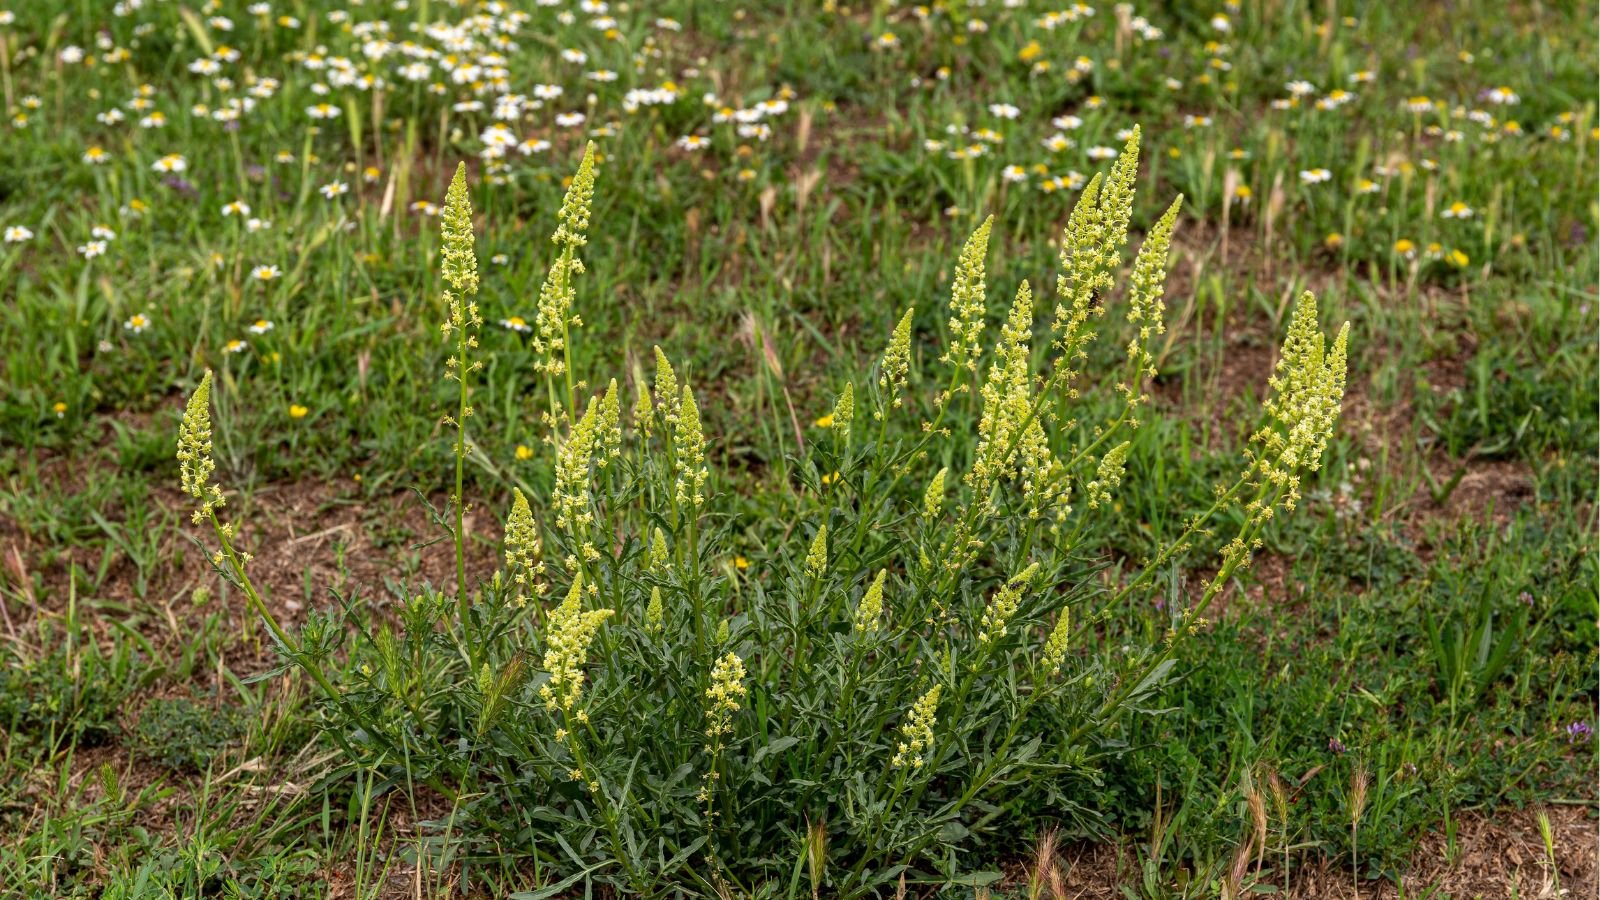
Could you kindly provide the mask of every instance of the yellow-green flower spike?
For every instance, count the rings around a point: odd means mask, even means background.
[[[555,483],[551,499],[557,527],[575,536],[593,520],[593,513],[590,507],[590,470],[597,441],[596,428],[597,403],[591,402],[580,419],[572,428],[566,441],[557,452]]]
[[[1112,491],[1120,485],[1124,473],[1127,454],[1130,447],[1130,442],[1125,441],[1106,452],[1100,461],[1097,469],[1096,478],[1085,486],[1085,492],[1089,509],[1096,509],[1112,501]]]
[[[1103,174],[1095,174],[1081,193],[1061,237],[1059,258],[1060,272],[1056,280],[1057,300],[1052,328],[1058,352],[1058,367],[1066,367],[1068,379],[1076,372],[1071,367],[1079,361],[1093,333],[1087,331],[1087,323],[1094,308],[1093,301],[1097,291],[1104,291],[1112,286],[1111,275],[1100,267],[1100,249],[1103,232],[1103,221],[1099,203],[1099,196],[1104,178]]]
[[[883,357],[880,369],[879,386],[886,394],[891,408],[899,408],[903,402],[901,394],[906,388],[910,362],[910,336],[915,307],[906,310],[894,330]]]
[[[1263,478],[1281,490],[1284,507],[1291,510],[1299,498],[1299,470],[1316,471],[1341,410],[1346,378],[1349,325],[1345,322],[1329,351],[1319,326],[1316,298],[1308,291],[1299,296],[1278,362],[1268,384],[1272,393],[1264,404],[1273,422],[1253,435],[1251,440],[1261,448],[1252,452],[1252,462]]]
[[[1052,329],[1057,350],[1056,364],[1067,396],[1076,396],[1071,384],[1079,373],[1077,367],[1085,357],[1085,347],[1096,337],[1088,322],[1104,312],[1094,301],[1114,286],[1113,274],[1120,265],[1122,246],[1126,243],[1135,190],[1141,131],[1136,125],[1107,177],[1096,174],[1081,194],[1062,237],[1059,261],[1062,269],[1057,281],[1058,297]]]
[[[654,387],[654,407],[664,427],[674,427],[678,426],[681,402],[678,384],[675,373],[668,358],[659,346],[655,346],[656,372]]]
[[[537,597],[543,594],[545,587],[536,580],[545,570],[540,556],[541,546],[536,526],[527,499],[519,489],[513,488],[514,499],[512,509],[507,521],[504,538],[504,556],[507,572],[515,588],[514,603],[521,608],[530,596]]]
[[[1103,223],[1102,242],[1102,266],[1109,272],[1114,272],[1120,264],[1120,249],[1127,241],[1127,233],[1131,218],[1140,152],[1141,129],[1135,124],[1126,142],[1124,149],[1114,162],[1100,195],[1101,214]]]
[[[190,396],[180,423],[176,457],[180,464],[181,485],[184,492],[198,502],[192,518],[197,523],[212,513],[214,509],[223,505],[225,501],[220,487],[209,482],[215,466],[212,456],[212,440],[209,404],[213,375],[208,369],[197,388]]]
[[[1163,316],[1166,308],[1163,301],[1167,262],[1172,238],[1184,197],[1179,195],[1153,227],[1145,239],[1136,258],[1129,284],[1128,321],[1139,326],[1141,341],[1165,332]]]
[[[948,470],[948,466],[940,469],[930,481],[923,498],[923,512],[925,517],[931,520],[936,518],[943,512],[945,481]]]
[[[658,585],[651,588],[650,599],[647,606],[645,617],[645,626],[647,631],[653,633],[660,633],[664,627],[664,608],[661,589]]]
[[[1029,516],[1037,518],[1048,508],[1055,507],[1058,519],[1065,516],[1065,480],[1058,477],[1061,466],[1050,451],[1040,412],[1035,409],[1029,342],[1032,331],[1032,295],[1026,280],[1020,286],[980,393],[983,403],[978,432],[980,436],[973,467],[965,479],[982,503],[990,503],[991,488],[1005,481],[1018,480],[1029,505]]]
[[[746,673],[742,659],[734,652],[727,652],[715,663],[705,695],[707,700],[706,715],[708,722],[706,733],[713,743],[720,744],[721,739],[732,732],[732,716],[741,709],[741,702],[749,693],[743,683]]]
[[[541,357],[538,368],[551,378],[567,374],[569,329],[581,326],[581,318],[571,313],[576,296],[572,278],[586,270],[577,250],[585,245],[595,180],[593,143],[589,141],[579,168],[570,185],[558,214],[558,225],[551,239],[560,249],[540,290],[535,322],[537,335],[531,344]]]
[[[649,390],[640,383],[637,387],[637,395],[634,410],[634,426],[639,433],[647,437],[653,433],[654,417],[654,409]]]
[[[677,467],[676,500],[679,505],[702,506],[705,500],[703,489],[708,476],[708,470],[705,466],[705,444],[698,407],[689,385],[683,385],[674,442],[677,454],[676,459]]]
[[[558,227],[552,237],[554,243],[580,247],[587,243],[586,234],[588,229],[595,182],[595,144],[589,140],[579,166],[565,195],[558,214]]]
[[[566,598],[550,615],[546,637],[547,649],[543,658],[543,668],[550,673],[550,680],[540,688],[540,695],[548,709],[572,710],[580,697],[585,676],[583,668],[588,648],[601,624],[614,614],[612,609],[588,611],[582,610],[583,579],[580,571],[575,577]]]
[[[880,570],[866,592],[857,609],[854,622],[855,631],[862,633],[874,633],[880,630],[884,599],[884,588],[887,570]]]
[[[477,262],[474,249],[475,239],[470,198],[466,182],[466,168],[464,162],[459,164],[448,187],[445,205],[441,216],[442,246],[442,274],[458,301],[477,293],[479,283]],[[452,323],[461,328],[461,321]]]
[[[812,578],[820,578],[826,573],[828,566],[828,553],[827,548],[828,526],[824,523],[818,529],[810,546],[805,561],[805,570]]]
[[[471,370],[480,367],[467,359],[467,351],[477,346],[475,330],[483,324],[476,302],[472,299],[479,287],[471,204],[465,177],[465,163],[460,163],[447,190],[446,202],[441,218],[442,249],[441,273],[448,286],[443,294],[448,318],[440,327],[446,338],[456,331],[457,352],[446,361],[446,378],[460,380]],[[465,455],[464,438],[457,437],[457,455]],[[458,415],[464,419],[470,412],[464,408]]]
[[[1024,590],[1038,570],[1038,563],[1033,563],[1026,569],[1012,578],[996,593],[983,613],[977,637],[980,645],[987,645],[1006,636],[1008,632],[1007,624],[1017,611]]]
[[[653,572],[664,573],[670,567],[670,555],[664,532],[660,527],[656,527],[653,532],[650,556],[650,567]]]
[[[981,351],[980,342],[986,315],[985,259],[993,221],[992,214],[979,227],[967,241],[960,255],[951,289],[949,328],[949,347],[941,360],[975,372],[977,367],[977,358]]]
[[[1130,278],[1128,293],[1128,321],[1137,328],[1137,334],[1130,340],[1127,350],[1131,370],[1130,382],[1123,387],[1130,403],[1143,402],[1143,381],[1157,374],[1150,346],[1153,337],[1164,333],[1164,293],[1167,263],[1172,237],[1183,199],[1180,194],[1148,234],[1137,255]]]
[[[935,684],[915,702],[906,722],[901,728],[901,739],[897,745],[896,752],[891,761],[891,766],[897,769],[909,766],[919,770],[925,763],[924,753],[933,747],[934,732],[937,722],[937,708],[943,685]]]
[[[1042,666],[1051,678],[1059,676],[1068,648],[1071,625],[1070,607],[1063,607],[1055,625],[1046,641],[1042,656]]]
[[[608,389],[600,402],[599,417],[597,423],[599,448],[598,467],[605,468],[610,460],[620,457],[622,440],[620,403],[617,382],[614,378],[609,381]]]
[[[837,399],[832,415],[832,422],[831,426],[840,444],[848,445],[854,413],[854,400],[853,383],[847,382],[843,391]]]

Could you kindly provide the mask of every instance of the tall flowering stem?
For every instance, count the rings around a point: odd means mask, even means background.
[[[224,565],[242,589],[253,612],[262,619],[278,644],[287,653],[295,649],[287,634],[263,600],[247,574],[246,567],[252,558],[249,553],[237,551],[232,544],[237,530],[232,523],[222,524],[216,511],[226,503],[220,486],[210,482],[215,465],[212,455],[211,422],[209,406],[213,375],[208,369],[188,401],[180,425],[176,456],[179,460],[182,490],[197,502],[191,517],[194,523],[209,522],[222,548],[211,556],[212,563],[222,569]],[[301,653],[296,659],[329,698],[336,701],[341,697],[317,661]]]
[[[869,863],[880,851],[887,852],[887,848],[880,848],[878,836],[912,775],[922,776],[927,760],[927,754],[935,749],[935,731],[938,721],[937,711],[944,685],[936,683],[918,698],[904,718],[895,741],[895,753],[881,773],[876,794],[880,794],[891,774],[895,782],[868,830],[867,852],[862,854],[851,875],[850,882],[856,881]]]
[[[441,328],[444,336],[455,340],[455,354],[448,360],[445,377],[457,381],[458,390],[456,415],[445,419],[457,429],[453,449],[455,460],[455,480],[452,500],[455,507],[455,545],[458,613],[464,628],[467,622],[469,601],[466,578],[464,521],[465,517],[464,481],[465,460],[471,449],[467,439],[466,421],[472,414],[469,398],[469,380],[472,372],[481,367],[481,362],[471,361],[471,351],[477,347],[477,331],[483,323],[476,303],[472,298],[477,293],[479,281],[474,246],[472,212],[463,163],[459,163],[448,190],[442,217],[442,276],[449,286],[444,292],[447,317]]]
[[[712,830],[715,813],[714,806],[715,785],[720,778],[719,763],[729,735],[733,733],[733,717],[739,710],[748,690],[743,683],[746,676],[746,670],[742,660],[736,653],[728,652],[715,662],[705,694],[707,726],[706,733],[707,741],[706,750],[711,757],[699,796],[700,801],[705,804],[705,816],[708,832]]]
[[[705,464],[705,443],[698,406],[691,388],[684,383],[675,411],[670,414],[676,419],[672,443],[675,475],[674,500],[686,533],[686,549],[690,578],[691,604],[695,627],[697,655],[703,655],[706,647],[698,532],[700,510],[706,499],[704,490],[709,471]],[[665,373],[670,377],[670,366],[665,366]],[[664,354],[658,359],[665,364]]]
[[[1319,470],[1323,453],[1340,415],[1345,388],[1349,323],[1343,325],[1329,348],[1319,326],[1315,296],[1305,291],[1298,300],[1287,337],[1269,384],[1272,394],[1264,405],[1271,421],[1250,438],[1255,447],[1247,455],[1248,465],[1236,484],[1221,494],[1209,511],[1192,519],[1187,529],[1111,599],[1115,605],[1162,567],[1217,510],[1246,495],[1251,498],[1240,506],[1246,517],[1237,534],[1221,551],[1222,563],[1199,600],[1182,612],[1179,624],[1168,632],[1163,650],[1146,669],[1151,673],[1172,658],[1182,642],[1205,625],[1204,613],[1238,569],[1249,567],[1262,532],[1278,510],[1292,510],[1299,498],[1301,472]],[[1144,681],[1143,677],[1126,678],[1122,686],[1105,701],[1098,715],[1087,720],[1067,738],[1070,743],[1084,736],[1094,722],[1116,711]]]
[[[577,250],[586,245],[595,180],[595,150],[593,142],[589,142],[558,213],[558,225],[550,240],[560,248],[540,290],[533,347],[540,356],[537,366],[545,375],[551,398],[552,426],[558,415],[554,384],[557,377],[564,378],[566,390],[566,416],[576,414],[576,390],[570,358],[570,330],[583,324],[572,310],[575,297],[573,278],[586,270]]]
[[[589,761],[581,733],[593,730],[589,715],[581,702],[586,675],[583,669],[590,646],[600,628],[615,612],[610,609],[584,611],[582,607],[586,587],[580,570],[575,576],[564,601],[551,612],[548,622],[543,667],[549,674],[549,680],[540,688],[539,695],[547,710],[560,716],[561,721],[554,736],[572,755],[574,766],[567,774],[598,800],[614,853],[630,879],[638,883],[638,874],[633,867],[619,828],[619,814],[601,782],[599,773]]]
[[[951,288],[948,347],[940,359],[951,366],[950,380],[943,392],[936,398],[937,414],[932,423],[924,422],[924,430],[931,434],[938,433],[951,402],[965,373],[977,371],[977,360],[981,352],[981,337],[985,322],[987,289],[985,267],[985,260],[993,222],[991,214],[967,240],[959,257]]]

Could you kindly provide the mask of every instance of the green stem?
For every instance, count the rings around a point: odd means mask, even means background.
[[[468,324],[464,321],[457,327],[457,364],[458,396],[457,437],[455,449],[455,542],[455,554],[458,589],[457,596],[458,615],[465,635],[469,627],[468,619],[469,607],[465,562],[464,502],[464,465],[466,453],[466,431],[465,420],[468,414],[468,378],[470,369],[466,356],[468,341],[466,329]]]

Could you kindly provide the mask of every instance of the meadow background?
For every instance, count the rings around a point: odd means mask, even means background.
[[[1108,560],[1146,560],[1209,503],[1260,420],[1267,379],[1297,294],[1316,291],[1325,321],[1352,323],[1345,413],[1298,511],[1272,524],[1251,568],[1233,577],[1148,716],[1132,719],[1071,793],[996,807],[1006,826],[957,867],[997,876],[913,891],[1048,897],[1052,868],[1069,896],[1177,897],[1254,890],[1300,896],[1592,896],[1596,890],[1597,190],[1596,7],[1590,3],[1225,2],[1216,4],[513,2],[14,2],[0,12],[0,596],[0,894],[23,896],[499,896],[551,884],[535,859],[501,859],[453,828],[450,809],[340,756],[313,684],[280,661],[191,525],[173,450],[185,398],[214,370],[215,459],[257,583],[285,623],[334,607],[374,624],[396,617],[396,599],[456,575],[448,525],[454,387],[441,379],[454,346],[440,339],[440,210],[452,171],[465,159],[477,217],[483,326],[467,481],[467,565],[476,580],[494,572],[513,487],[544,517],[555,473],[533,327],[562,194],[591,139],[601,172],[574,306],[583,323],[569,349],[576,378],[645,386],[659,346],[695,387],[726,527],[713,564],[735,591],[768,591],[808,549],[795,525],[830,507],[830,424],[840,390],[872,365],[909,306],[914,368],[933,370],[949,340],[945,304],[962,242],[990,214],[991,319],[1022,278],[1044,290],[1078,192],[1143,129],[1136,230],[1182,193],[1148,420],[1133,436],[1121,489],[1084,534],[1083,547]],[[1103,646],[1158,641],[1188,585],[1214,575],[1219,540],[1201,541],[1096,629]],[[1125,336],[1112,316],[1088,368],[1118,366]],[[1086,409],[1114,408],[1110,384],[1084,391]]]

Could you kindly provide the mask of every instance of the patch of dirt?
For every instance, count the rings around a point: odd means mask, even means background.
[[[1252,887],[1272,886],[1279,897],[1308,900],[1343,898],[1370,900],[1400,900],[1405,897],[1432,896],[1467,898],[1594,898],[1600,890],[1599,831],[1593,809],[1567,806],[1545,809],[1551,823],[1555,866],[1549,866],[1535,810],[1507,811],[1490,816],[1470,812],[1457,818],[1453,853],[1446,835],[1437,831],[1424,836],[1398,881],[1363,879],[1357,888],[1348,869],[1335,860],[1320,860],[1292,870],[1286,885],[1270,865],[1257,873],[1247,861],[1240,871],[1241,896],[1248,895]],[[1081,843],[1067,846],[1057,856],[1059,890],[1046,889],[1043,896],[1067,900],[1124,900],[1124,887],[1141,879],[1138,852],[1123,844]]]
[[[1535,810],[1522,810],[1489,817],[1473,814],[1458,819],[1452,855],[1450,841],[1439,831],[1424,836],[1398,886],[1388,883],[1363,884],[1359,896],[1371,900],[1421,896],[1430,889],[1442,896],[1466,898],[1594,898],[1600,890],[1597,874],[1597,849],[1600,845],[1600,831],[1591,810],[1574,807],[1558,807],[1546,811],[1551,823],[1555,862],[1553,873],[1548,862]],[[1353,898],[1357,896],[1346,872],[1327,862],[1308,872],[1287,896],[1313,898]]]
[[[430,584],[448,586],[455,580],[454,543],[435,523],[419,495],[399,490],[365,494],[358,484],[302,481],[269,484],[244,494],[230,493],[221,518],[238,525],[237,550],[254,554],[246,572],[279,622],[291,631],[311,609],[335,604],[334,591],[346,602],[358,597],[381,611],[393,600],[392,586]],[[242,595],[224,580],[206,556],[218,546],[209,526],[194,526],[190,520],[191,500],[173,487],[151,487],[148,502],[162,513],[149,519],[174,521],[153,552],[157,563],[146,572],[119,546],[106,551],[101,540],[53,547],[46,536],[30,534],[20,523],[0,514],[0,579],[20,604],[8,602],[0,626],[15,640],[25,640],[30,619],[62,615],[74,590],[82,610],[104,603],[134,611],[129,620],[160,652],[181,646],[216,608],[216,602],[194,603],[198,590],[227,602],[224,627],[240,631],[249,617]],[[501,525],[490,505],[469,496],[467,566],[469,585],[478,584],[496,569]],[[259,641],[248,646],[261,653],[259,659],[245,659],[246,644],[233,648],[230,665],[270,665],[271,649]],[[80,461],[64,468],[62,491],[94,476],[93,465]],[[111,555],[98,588],[73,579],[72,571],[96,573],[102,564],[102,551]],[[112,527],[125,526],[130,511],[109,507],[99,512]],[[104,635],[112,624],[91,615],[84,620],[95,633]],[[427,499],[442,514],[448,499],[440,493]]]
[[[1534,499],[1533,478],[1525,463],[1506,460],[1484,460],[1458,464],[1446,463],[1456,468],[1434,469],[1434,478],[1444,484],[1464,469],[1464,473],[1442,505],[1429,496],[1428,507],[1451,519],[1481,519],[1492,514],[1495,524],[1506,524],[1518,508]]]

